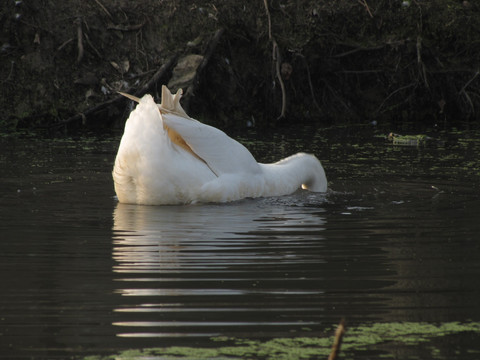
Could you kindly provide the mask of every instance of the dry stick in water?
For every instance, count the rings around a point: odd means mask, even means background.
[[[330,355],[329,354],[328,360],[335,360],[339,354],[342,340],[342,338],[345,332],[345,321],[346,320],[342,319],[339,324],[335,333],[335,336],[334,341]]]

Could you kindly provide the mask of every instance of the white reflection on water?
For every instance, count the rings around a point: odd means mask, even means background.
[[[231,263],[248,265],[253,259],[256,265],[278,261],[283,263],[300,261],[304,264],[319,258],[309,259],[309,255],[295,250],[320,246],[322,237],[318,234],[324,229],[324,220],[321,216],[322,208],[290,206],[265,199],[244,201],[231,204],[216,205],[162,206],[158,207],[118,204],[114,212],[114,230],[115,234],[113,257],[116,262],[114,271],[118,273],[146,273],[207,269],[228,269]]]
[[[114,212],[114,226],[113,271],[119,275],[117,292],[128,301],[114,310],[118,314],[128,314],[128,320],[119,319],[114,325],[131,328],[132,333],[123,333],[118,336],[139,336],[137,329],[146,326],[159,328],[159,333],[150,336],[163,336],[167,333],[178,333],[178,327],[184,327],[185,334],[191,334],[191,323],[207,328],[217,327],[244,326],[258,326],[259,322],[267,326],[293,326],[305,325],[309,322],[287,314],[300,314],[317,309],[309,305],[299,308],[298,303],[290,303],[289,298],[323,294],[323,290],[311,285],[323,278],[316,273],[306,279],[304,267],[312,267],[324,262],[322,255],[324,225],[323,210],[320,206],[324,197],[301,192],[289,197],[268,199],[246,200],[229,204],[212,204],[181,206],[145,206],[118,204]],[[139,317],[147,312],[147,317]],[[272,298],[273,303],[265,299]]]

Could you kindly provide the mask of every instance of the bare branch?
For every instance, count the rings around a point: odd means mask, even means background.
[[[83,37],[82,24],[82,20],[81,18],[77,18],[74,23],[76,24],[77,28],[77,44],[78,50],[77,63],[79,64],[82,60],[84,54]]]
[[[269,9],[268,4],[268,0],[264,0],[264,4],[268,20],[268,29],[269,39],[272,43],[272,61],[274,62],[276,75],[280,85],[282,93],[282,103],[281,112],[277,120],[285,117],[286,113],[286,101],[287,103],[286,95],[286,91],[284,83],[281,74],[281,58],[280,51],[278,45],[276,41],[272,36],[271,23],[271,18]]]

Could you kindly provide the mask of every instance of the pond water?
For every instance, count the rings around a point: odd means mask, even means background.
[[[378,136],[379,131],[356,129],[313,131],[296,136],[279,134],[259,140],[255,134],[241,139],[260,161],[272,161],[303,149],[316,154],[323,162],[331,188],[326,195],[300,191],[287,197],[250,199],[232,203],[179,206],[141,206],[117,204],[114,195],[111,171],[119,139],[66,141],[0,140],[0,359],[42,358],[59,359],[114,355],[128,349],[137,349],[139,358],[147,354],[144,349],[181,346],[189,351],[233,347],[251,340],[265,353],[247,353],[249,358],[295,358],[278,350],[265,351],[266,342],[273,339],[326,339],[328,344],[321,354],[328,354],[335,326],[343,317],[347,324],[343,353],[346,358],[409,358],[477,359],[480,355],[480,133],[471,132],[437,135],[441,139],[420,147],[394,146]],[[363,342],[352,337],[371,332],[376,340]],[[210,354],[210,358],[223,358],[228,351]],[[164,358],[159,355],[152,350],[149,358]],[[407,328],[401,335],[391,329]]]

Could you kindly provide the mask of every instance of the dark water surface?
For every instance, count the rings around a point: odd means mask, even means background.
[[[259,142],[252,137],[243,141],[260,161],[276,160],[298,150],[308,150],[322,159],[331,188],[326,195],[301,192],[286,197],[246,200],[228,204],[153,207],[116,204],[110,172],[119,140],[46,141],[0,140],[0,359],[37,358],[65,358],[113,354],[123,350],[176,345],[212,346],[210,337],[225,336],[242,338],[317,337],[345,318],[350,327],[380,323],[425,322],[438,325],[449,322],[480,322],[480,133],[457,134],[426,147],[396,147],[371,134],[314,132],[302,141],[279,135]],[[402,358],[423,354],[422,358],[479,359],[480,334],[464,331],[427,346],[406,350],[399,345],[374,348],[385,356]],[[350,351],[349,355],[367,359],[373,353]]]

